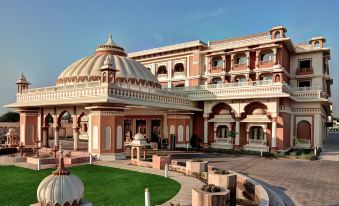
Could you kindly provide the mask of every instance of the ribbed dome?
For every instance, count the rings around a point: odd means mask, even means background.
[[[41,206],[80,206],[83,198],[84,190],[84,186],[81,180],[77,176],[71,175],[69,171],[64,167],[63,151],[60,144],[60,153],[58,169],[44,179],[39,185],[37,191],[37,197],[38,201]]]
[[[100,81],[101,75],[100,68],[103,66],[106,59],[109,56],[112,66],[117,70],[116,77],[117,81],[121,82],[146,85],[152,87],[160,87],[160,84],[152,73],[144,66],[138,62],[132,59],[125,57],[123,48],[115,45],[111,39],[111,35],[107,43],[99,46],[94,54],[90,56],[83,58],[75,62],[66,68],[59,76],[57,80],[57,85],[64,85],[75,84],[81,82]]]
[[[37,194],[38,202],[44,204],[42,205],[54,206],[58,205],[63,206],[68,204],[71,205],[80,205],[81,201],[83,197],[84,190],[84,186],[79,178],[73,175],[50,175],[44,179],[40,184],[37,190]]]

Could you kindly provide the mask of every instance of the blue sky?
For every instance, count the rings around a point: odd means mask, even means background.
[[[334,81],[332,88],[332,98],[335,109],[335,115],[339,117],[339,94],[337,90],[339,83],[339,28],[339,1],[324,0],[320,1],[302,0],[269,1],[265,0],[256,1],[244,0],[233,1],[195,0],[173,0],[169,1],[141,0],[107,1],[103,0],[93,1],[86,0],[60,1],[34,0],[27,1],[23,0],[0,0],[0,106],[14,101],[16,92],[15,81],[21,72],[24,72],[32,83],[31,87],[52,86],[62,70],[76,60],[93,53],[97,45],[106,41],[109,32],[112,32],[114,41],[125,48],[127,52],[135,51],[198,39],[205,41],[214,40],[266,31],[273,26],[280,25],[286,26],[288,30],[287,36],[291,37],[295,43],[307,41],[312,37],[322,35],[327,38],[327,44],[331,49],[330,73]],[[0,113],[7,110],[0,108]]]

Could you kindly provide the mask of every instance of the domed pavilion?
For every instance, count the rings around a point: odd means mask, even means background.
[[[177,138],[177,145],[186,145],[192,133],[193,111],[202,111],[193,102],[181,95],[177,95],[161,88],[159,81],[147,68],[140,63],[128,57],[124,49],[113,42],[111,34],[108,41],[104,44],[98,46],[92,55],[79,59],[64,69],[56,80],[56,86],[37,88],[29,88],[29,81],[25,75],[21,74],[17,82],[17,89],[16,102],[5,106],[9,108],[15,108],[20,114],[20,141],[26,146],[33,146],[36,140],[41,140],[44,147],[58,146],[59,138],[63,135],[64,123],[67,122],[71,131],[74,141],[74,150],[85,150],[101,159],[107,159],[112,160],[125,158],[124,151],[125,134],[135,135],[139,131],[148,141],[169,142],[168,138],[173,132],[172,126],[182,129],[175,131]],[[79,148],[79,139],[89,140],[86,148]],[[48,138],[54,138],[54,145],[48,143]],[[67,113],[68,119],[64,118]]]

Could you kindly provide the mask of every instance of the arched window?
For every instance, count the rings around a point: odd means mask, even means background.
[[[212,79],[211,83],[214,84],[218,84],[222,83],[222,79],[219,77],[216,77],[212,78]]]
[[[176,65],[175,63],[174,69],[174,73],[179,72],[184,72],[184,65],[181,63],[177,63]]]
[[[280,31],[276,31],[274,34],[274,38],[276,39],[281,37]]]
[[[264,138],[264,132],[262,127],[258,126],[252,126],[250,129],[250,138],[252,139],[263,140]]]
[[[280,82],[280,76],[281,75],[277,74],[275,76],[275,82]]]
[[[234,79],[234,82],[246,82],[246,77],[242,75],[238,76],[237,75]]]
[[[222,67],[223,65],[223,61],[222,57],[218,56],[214,56],[216,57],[213,57],[211,63],[212,63],[212,67]]]
[[[228,127],[223,125],[221,126],[220,126],[217,128],[218,132],[219,138],[227,138],[228,136]]]
[[[161,74],[167,74],[167,71],[166,66],[163,65],[158,67],[158,72],[156,73]]]
[[[314,44],[314,48],[320,48],[320,44],[319,41],[315,41]]]
[[[267,50],[269,51],[265,51],[260,54],[260,61],[265,62],[272,62],[273,60],[273,58],[274,54],[272,50]]]
[[[183,125],[179,125],[178,128],[178,142],[183,142],[184,138],[183,140],[184,136],[184,129]]]
[[[311,124],[307,121],[305,120],[300,121],[297,125],[297,138],[300,139],[311,139]]]
[[[242,65],[247,63],[247,59],[246,54],[242,53],[237,55],[236,56],[234,60],[234,63],[237,64]]]

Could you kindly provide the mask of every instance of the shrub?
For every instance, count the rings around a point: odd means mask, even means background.
[[[209,184],[207,185],[208,184],[204,185],[201,189],[201,190],[206,192],[210,192],[214,193],[215,192],[219,192],[221,191],[220,187],[218,187],[213,184]]]
[[[4,148],[0,149],[0,155],[6,155],[16,153],[18,152],[18,149],[16,148]]]
[[[216,169],[215,171],[215,175],[216,174],[224,175],[229,174],[226,170],[220,169]]]
[[[194,158],[190,161],[193,162],[203,162],[203,160],[198,158]]]

